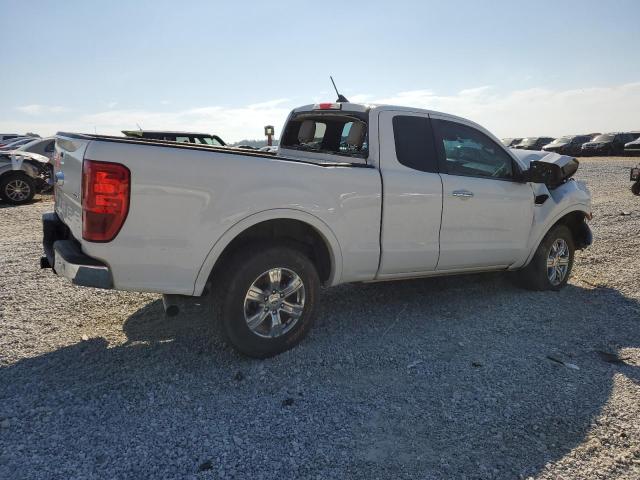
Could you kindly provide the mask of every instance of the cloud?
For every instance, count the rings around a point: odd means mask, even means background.
[[[491,86],[470,87],[448,96],[426,89],[417,89],[386,96],[371,94],[348,95],[351,100],[376,104],[383,103],[435,110],[462,116],[478,122],[500,137],[545,135],[558,136],[565,134],[631,130],[640,130],[640,82],[621,85],[559,90],[540,88],[502,92]],[[280,98],[244,106],[230,107],[215,105],[173,110],[163,105],[159,111],[144,109],[115,109],[75,115],[71,119],[58,114],[69,110],[62,107],[38,105],[27,105],[17,109],[34,117],[31,121],[0,119],[0,130],[33,131],[46,135],[61,131],[94,132],[119,135],[122,129],[135,129],[138,123],[145,129],[190,130],[217,134],[231,142],[243,139],[263,138],[263,125],[274,125],[278,136],[290,109],[301,103],[314,103],[314,101],[293,103],[290,99]]]
[[[51,106],[36,104],[27,105],[16,107],[16,110],[29,115],[36,116],[46,114],[67,112],[69,110],[67,108],[60,106]]]
[[[174,112],[168,111],[151,111],[140,109],[126,109],[112,110],[84,115],[78,118],[78,122],[83,125],[82,131],[97,131],[103,134],[120,134],[120,130],[135,128],[138,123],[143,129],[190,131],[219,134],[225,141],[233,142],[243,139],[263,138],[264,125],[275,125],[277,130],[282,126],[291,108],[288,99],[276,99],[240,107],[233,107],[211,106],[192,108]]]
[[[428,90],[414,90],[376,99],[370,102],[424,108],[448,113],[468,118],[484,126],[499,136],[531,136],[542,135],[559,136],[563,134],[634,130],[640,130],[640,82],[636,82],[617,86],[561,90],[534,88],[503,93],[492,87],[486,86],[466,89],[452,95],[440,95]]]

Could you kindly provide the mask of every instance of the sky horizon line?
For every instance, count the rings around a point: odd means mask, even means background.
[[[629,131],[640,130],[640,118],[633,114],[640,111],[640,81],[605,87],[583,87],[556,91],[543,88],[532,88],[499,93],[493,86],[468,87],[452,95],[440,95],[432,89],[414,89],[385,96],[365,93],[349,94],[348,99],[354,103],[365,103],[375,105],[389,104],[438,111],[464,117],[483,125],[499,137],[548,136],[610,131]],[[47,137],[61,131],[118,135],[123,130],[137,129],[191,131],[216,134],[230,142],[261,139],[263,125],[276,125],[276,139],[291,108],[305,104],[336,100],[327,91],[310,96],[306,103],[295,103],[293,99],[281,98],[232,107],[204,105],[181,108],[168,102],[158,102],[158,110],[125,107],[115,100],[102,111],[79,113],[72,108],[62,105],[27,104],[14,107],[18,120],[0,120],[0,130],[18,130],[11,133],[22,133],[27,130]],[[515,128],[513,118],[522,116],[523,106],[528,119]],[[563,110],[570,110],[572,115],[563,114]],[[575,116],[576,109],[584,114]]]

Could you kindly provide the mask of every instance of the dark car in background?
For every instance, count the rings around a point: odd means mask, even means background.
[[[198,144],[221,147],[227,145],[219,136],[210,134],[189,132],[165,131],[143,130],[123,130],[122,133],[129,138],[160,140],[171,141],[181,143],[189,143]]]
[[[523,139],[520,143],[512,147],[517,149],[536,150],[541,150],[543,146],[547,145],[555,139],[552,137],[528,137]]]
[[[636,156],[640,155],[640,133],[639,133],[637,138],[634,140],[625,144],[624,149],[625,154],[630,155]]]
[[[522,138],[504,138],[500,140],[502,144],[507,147],[512,148],[523,140]]]
[[[569,135],[557,138],[552,142],[542,147],[543,152],[544,151],[567,155],[577,155],[581,153],[581,148],[583,144],[590,141],[592,137],[588,135]]]
[[[14,150],[21,146],[31,142],[37,139],[37,137],[30,137],[24,136],[26,137],[18,137],[14,139],[9,140],[10,143],[0,146],[0,151]]]
[[[623,155],[625,152],[625,144],[630,142],[635,139],[632,133],[616,132],[612,132],[610,133],[602,134],[595,137],[589,142],[583,144],[581,148],[581,154],[586,156],[591,155],[601,155],[605,156],[616,155]]]

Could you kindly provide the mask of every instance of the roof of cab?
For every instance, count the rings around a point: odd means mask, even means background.
[[[399,112],[432,114],[455,121],[460,121],[469,123],[485,130],[485,128],[469,119],[442,112],[420,108],[382,104],[363,104],[346,102],[348,103],[340,103],[341,108],[334,110],[328,109],[324,110],[320,108],[321,103],[311,104],[305,105],[294,109],[291,113],[298,113],[316,111],[327,113],[335,112],[336,113],[348,113],[352,112],[363,113],[369,112],[373,110],[380,111],[394,111]],[[337,104],[336,102],[328,102]]]

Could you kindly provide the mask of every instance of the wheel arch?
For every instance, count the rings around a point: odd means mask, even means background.
[[[231,255],[250,243],[263,239],[274,240],[299,244],[307,248],[312,261],[316,266],[323,285],[334,285],[339,281],[342,271],[342,256],[338,240],[329,226],[316,216],[302,211],[291,209],[274,209],[256,213],[245,218],[232,226],[213,244],[198,273],[194,287],[194,295],[201,295],[207,283],[217,268]]]
[[[530,252],[528,257],[522,267],[528,265],[539,247],[542,241],[549,231],[557,225],[563,224],[567,226],[571,232],[573,237],[576,249],[583,249],[592,243],[592,236],[591,231],[585,221],[591,213],[586,206],[580,205],[564,211],[550,221],[548,227],[544,228],[539,236]]]

